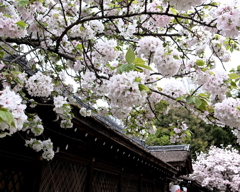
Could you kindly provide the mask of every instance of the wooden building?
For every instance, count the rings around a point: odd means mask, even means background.
[[[54,149],[59,151],[52,161],[46,161],[41,158],[41,154],[34,151],[30,148],[24,146],[25,142],[23,138],[31,138],[31,134],[24,132],[8,137],[0,139],[0,191],[3,192],[62,192],[83,192],[87,191],[92,192],[164,192],[168,191],[168,186],[170,182],[175,180],[181,175],[177,169],[151,154],[141,140],[127,137],[123,132],[121,127],[108,118],[99,116],[85,117],[79,116],[79,107],[74,107],[73,111],[76,117],[73,120],[74,128],[68,129],[63,129],[59,127],[59,122],[55,121],[56,117],[51,106],[45,105],[43,106],[37,106],[36,111],[28,111],[31,112],[37,112],[42,119],[44,123],[45,130],[43,136],[39,136],[39,139],[45,139],[50,138],[54,144]]]
[[[182,187],[186,187],[188,192],[210,192],[210,190],[205,187],[203,187],[196,181],[188,177],[189,174],[193,173],[192,161],[191,156],[190,149],[190,145],[172,145],[170,146],[149,146],[148,149],[153,155],[160,159],[176,168],[181,176],[176,181],[172,182],[179,185]]]
[[[109,118],[95,115],[88,117],[82,117],[79,113],[79,107],[73,105],[73,112],[76,116],[73,120],[74,127],[70,129],[61,129],[53,111],[53,107],[47,104],[53,104],[49,100],[45,103],[40,100],[43,98],[34,98],[45,105],[39,105],[33,109],[29,108],[26,112],[33,113],[37,113],[43,121],[44,127],[44,133],[37,138],[43,140],[51,138],[55,151],[58,151],[52,161],[43,160],[40,154],[25,146],[25,139],[29,139],[33,137],[29,132],[19,132],[10,137],[0,139],[0,192],[169,192],[169,183],[178,182],[181,175],[187,174],[192,172],[191,161],[188,151],[169,152],[165,149],[165,155],[160,153],[155,153],[157,148],[145,146],[143,141],[137,138],[130,138],[125,135],[121,127]],[[19,66],[29,75],[36,73],[30,69],[26,68],[27,60],[19,61]],[[80,107],[92,108],[83,103],[77,97],[76,99]],[[182,154],[182,159],[176,159],[176,155]],[[5,58],[8,62],[16,57]],[[168,161],[166,158],[166,153],[168,153]]]
[[[206,187],[202,187],[201,184],[194,180],[188,177],[184,176],[183,176],[178,179],[181,181],[181,185],[187,187],[188,191],[189,192],[211,192],[211,190]]]
[[[193,173],[192,162],[190,151],[190,145],[173,145],[169,146],[152,146],[148,147],[148,149],[153,155],[176,168],[179,172],[180,175],[188,175],[192,173]]]

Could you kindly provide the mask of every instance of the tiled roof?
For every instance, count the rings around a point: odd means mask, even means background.
[[[170,145],[166,146],[149,146],[148,149],[150,151],[190,151],[190,145]]]

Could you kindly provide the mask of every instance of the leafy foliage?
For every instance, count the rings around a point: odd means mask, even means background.
[[[179,121],[184,121],[188,125],[189,129],[192,133],[191,137],[186,139],[183,143],[176,143],[179,144],[190,144],[191,146],[192,157],[195,159],[196,157],[196,153],[201,151],[206,152],[212,144],[213,145],[219,147],[222,145],[227,146],[231,144],[234,148],[240,149],[239,145],[236,142],[236,137],[231,134],[231,129],[227,127],[222,128],[222,127],[215,126],[206,124],[203,120],[192,114],[184,108],[175,108],[169,110],[168,114],[164,115],[159,115],[160,122],[156,121],[157,132],[153,135],[150,135],[146,140],[146,144],[153,146],[154,145],[173,145],[170,141],[170,137],[169,137],[171,130],[169,130],[169,124],[175,123]]]

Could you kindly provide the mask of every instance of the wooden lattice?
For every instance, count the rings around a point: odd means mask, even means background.
[[[0,191],[3,192],[23,192],[24,190],[25,178],[23,172],[19,171],[14,171],[2,169],[1,171],[0,169]]]
[[[118,176],[116,175],[111,174],[99,171],[94,171],[94,177],[92,185],[93,185],[93,192],[117,192],[118,190]]]
[[[153,184],[148,182],[142,182],[141,187],[141,192],[152,192],[153,190]]]
[[[163,190],[164,186],[162,185],[156,184],[155,186],[155,190],[153,191],[159,192],[163,192]]]
[[[138,192],[138,181],[136,180],[124,177],[123,178],[123,185],[122,187],[124,192]]]
[[[76,164],[72,164],[64,161],[54,160],[55,161],[45,163],[42,170],[40,188],[40,192],[85,192],[86,190],[86,186],[87,168]]]

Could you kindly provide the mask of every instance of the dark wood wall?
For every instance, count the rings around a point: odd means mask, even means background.
[[[88,118],[78,117],[73,120],[74,128],[70,129],[63,129],[59,127],[59,122],[52,121],[54,117],[46,112],[47,110],[39,109],[42,113],[38,113],[44,122],[45,128],[43,136],[38,137],[42,140],[51,138],[54,145],[54,150],[58,151],[52,161],[46,161],[41,158],[41,153],[33,151],[32,149],[24,146],[25,142],[23,138],[31,138],[31,134],[24,132],[8,137],[0,139],[0,192],[116,192],[166,192],[168,184],[177,174],[177,170],[155,157],[149,152],[142,147],[134,143],[127,137],[121,134],[92,118]]]
[[[60,129],[58,136],[52,136],[56,151],[59,146],[59,151],[52,161],[46,161],[41,158],[41,154],[34,151],[30,148],[24,146],[25,141],[21,137],[17,135],[0,139],[0,192],[77,192],[86,192],[84,191],[94,192],[163,192],[165,187],[169,183],[172,173],[163,167],[153,163],[147,159],[117,143],[112,142],[107,140],[103,141],[99,136],[96,141],[96,135],[86,134],[86,132]],[[45,135],[51,136],[55,132],[47,131]],[[69,133],[71,131],[73,135]]]
[[[63,192],[74,191],[72,192],[79,191],[86,192],[84,191],[99,192],[163,192],[165,185],[167,185],[166,181],[156,182],[153,180],[145,178],[144,176],[129,172],[125,172],[124,170],[120,170],[120,172],[114,171],[114,172],[109,169],[102,170],[94,168],[94,162],[87,166],[71,163],[64,161],[58,159],[50,162],[44,162],[43,168],[42,170],[40,187],[39,192],[57,192],[55,191]]]

